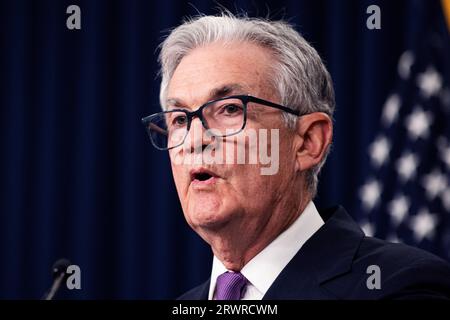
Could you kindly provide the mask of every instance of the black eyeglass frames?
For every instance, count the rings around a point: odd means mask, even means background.
[[[247,120],[247,104],[250,102],[278,109],[297,116],[301,115],[299,111],[259,98],[248,95],[235,95],[210,101],[204,104],[194,111],[190,111],[183,109],[173,109],[153,114],[141,119],[144,125],[154,147],[160,150],[168,150],[182,145],[189,132],[192,121],[195,117],[199,118],[204,128],[210,131],[214,136],[223,137],[234,135],[242,131],[245,127]]]

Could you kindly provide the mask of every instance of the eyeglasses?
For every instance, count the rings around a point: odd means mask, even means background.
[[[201,121],[203,127],[209,131],[213,136],[220,137],[225,137],[234,135],[242,131],[245,127],[247,120],[247,104],[251,102],[277,109],[297,116],[301,116],[300,112],[284,106],[265,100],[248,95],[236,95],[207,102],[201,106],[196,110],[191,112],[184,109],[174,109],[150,115],[141,120],[144,125],[154,147],[160,150],[168,150],[182,145],[187,136],[190,129],[193,118],[198,117]]]

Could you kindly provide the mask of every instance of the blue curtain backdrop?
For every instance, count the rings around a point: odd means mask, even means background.
[[[61,297],[79,299],[105,298],[146,299],[163,299],[175,297],[208,277],[212,258],[209,248],[185,223],[173,182],[167,154],[153,149],[140,122],[141,117],[158,111],[159,79],[157,75],[157,47],[169,29],[179,24],[185,15],[217,13],[218,1],[80,1],[76,0],[34,1],[11,0],[0,2],[0,298],[40,298],[51,283],[50,269],[55,260],[64,256],[81,267],[82,289],[63,293]],[[417,39],[417,31],[431,20],[439,5],[439,1],[374,1],[277,0],[273,1],[220,1],[221,5],[236,12],[236,8],[248,12],[250,16],[268,16],[289,19],[323,57],[333,77],[337,99],[334,148],[320,179],[318,206],[327,206],[339,203],[352,209],[366,164],[367,145],[374,139],[384,101],[395,84],[398,58],[405,48]],[[367,8],[371,3],[381,6],[382,30],[366,29]],[[73,3],[81,7],[81,30],[68,30],[66,8]]]

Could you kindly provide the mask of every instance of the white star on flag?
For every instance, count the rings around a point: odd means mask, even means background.
[[[417,83],[420,89],[421,89],[421,93],[427,98],[428,98],[438,93],[442,86],[442,79],[439,73],[431,66],[429,66],[425,72],[417,76]]]
[[[374,165],[378,167],[384,164],[388,157],[390,150],[390,144],[387,138],[383,136],[380,136],[373,142],[369,148],[370,155],[373,163],[374,163]]]
[[[397,226],[402,223],[408,212],[410,205],[409,199],[405,196],[404,195],[400,195],[398,196],[397,196],[390,202],[388,206],[390,215],[391,215],[392,219],[396,226]]]
[[[401,56],[399,60],[398,68],[398,72],[399,74],[402,79],[406,79],[408,78],[410,74],[411,68],[414,62],[414,55],[409,51],[405,51]]]
[[[398,172],[403,182],[407,182],[408,181],[415,176],[418,164],[418,159],[416,155],[409,152],[407,152],[397,161],[396,166]]]
[[[360,192],[360,196],[365,208],[370,211],[378,202],[381,194],[382,189],[381,185],[378,181],[374,180],[372,180],[367,183],[361,187]]]
[[[445,175],[441,173],[438,169],[434,169],[433,172],[430,173],[424,176],[422,181],[422,185],[426,191],[427,195],[428,196],[430,200],[432,200],[437,196],[439,195],[446,189],[447,185],[447,179]]]
[[[412,114],[407,117],[405,121],[406,126],[411,139],[415,140],[418,138],[424,138],[428,137],[429,131],[430,126],[432,121],[432,117],[430,113],[423,111],[423,109],[418,106],[416,106]]]
[[[361,224],[361,228],[363,231],[365,235],[370,237],[374,235],[375,234],[374,225],[368,222],[364,222],[366,223]]]
[[[382,121],[385,126],[390,126],[397,118],[401,103],[400,98],[398,94],[392,94],[387,100],[383,108],[382,117]]]
[[[417,215],[412,217],[410,225],[413,232],[415,238],[417,242],[421,242],[425,238],[432,240],[437,222],[436,216],[430,213],[426,208],[422,208]]]
[[[443,205],[447,211],[450,211],[450,188],[448,188],[441,194],[441,198]]]

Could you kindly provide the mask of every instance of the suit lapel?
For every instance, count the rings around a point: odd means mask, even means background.
[[[280,274],[262,299],[332,299],[337,297],[327,290],[325,283],[330,280],[350,271],[353,260],[364,234],[359,227],[341,206],[319,211],[325,222],[325,223],[303,246]]]

